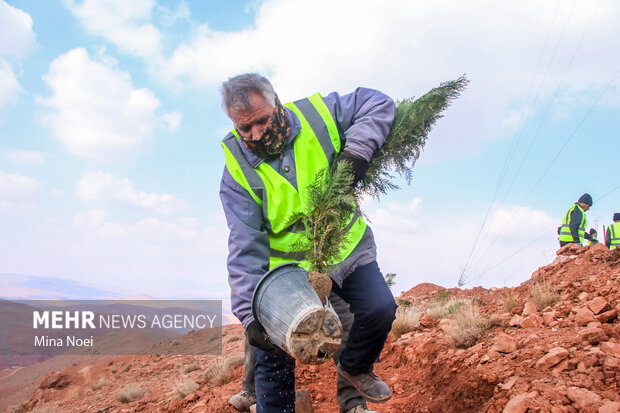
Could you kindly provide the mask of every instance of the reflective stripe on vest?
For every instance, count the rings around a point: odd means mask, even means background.
[[[615,222],[609,226],[610,230],[610,249],[620,248],[620,221],[616,222]]]
[[[289,218],[298,213],[306,211],[308,197],[307,188],[315,179],[317,173],[331,165],[341,148],[338,127],[319,93],[305,99],[284,105],[299,117],[301,129],[294,141],[294,158],[297,175],[297,189],[266,162],[262,162],[255,169],[248,163],[241,151],[235,131],[226,136],[221,144],[225,152],[226,166],[231,175],[251,196],[262,209],[264,224],[269,236],[270,250],[270,269],[285,262],[301,261],[303,257],[303,251],[295,251],[295,246],[306,241],[303,225],[299,222],[291,223]],[[337,259],[331,265],[341,262],[352,252],[362,237],[367,226],[356,208],[348,224],[347,244]],[[302,261],[302,265],[306,268],[309,263]]]
[[[573,237],[571,233],[569,225],[571,217],[573,211],[577,208],[582,212],[582,219],[578,229],[579,241],[582,245],[585,234],[585,229],[587,225],[587,219],[584,211],[578,204],[574,204],[567,212],[564,216],[561,227],[560,226],[559,241],[562,242],[574,242]]]

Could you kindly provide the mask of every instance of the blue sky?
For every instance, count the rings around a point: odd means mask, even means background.
[[[442,82],[467,73],[471,86],[437,124],[415,168],[412,185],[364,205],[377,239],[382,271],[397,273],[395,294],[424,281],[452,287],[465,267],[468,287],[516,285],[553,259],[557,244],[555,231],[564,212],[584,192],[590,192],[596,201],[587,217],[600,230],[620,208],[617,168],[620,115],[620,4],[611,0],[539,1],[529,0],[498,3],[488,0],[461,2],[435,1],[342,1],[338,2],[285,0],[206,2],[72,0],[37,2],[0,0],[0,272],[66,279],[113,291],[163,298],[220,298],[229,295],[226,270],[227,230],[217,193],[224,159],[218,142],[232,125],[220,109],[218,86],[230,75],[257,70],[271,79],[283,102],[316,93],[349,92],[359,85],[379,89],[398,99],[420,95]]]

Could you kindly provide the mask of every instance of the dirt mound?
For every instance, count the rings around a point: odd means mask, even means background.
[[[375,371],[393,387],[394,396],[388,403],[372,406],[382,412],[525,412],[612,412],[620,410],[620,395],[618,384],[620,377],[620,249],[610,251],[600,245],[589,247],[568,246],[560,249],[554,262],[535,271],[530,280],[515,288],[446,289],[432,284],[420,284],[398,297],[411,302],[421,312],[450,302],[453,310],[439,314],[437,323],[429,323],[397,338],[390,336]],[[240,325],[223,327],[222,356],[124,356],[96,364],[70,366],[50,373],[41,379],[29,398],[15,410],[20,412],[44,405],[56,406],[58,412],[90,411],[235,412],[226,400],[240,389],[243,367],[238,362],[243,353],[243,332]],[[319,366],[299,365],[296,372],[298,389],[309,389],[315,413],[331,413],[339,410],[335,399],[336,377],[333,362]],[[456,348],[446,331],[453,323],[459,300],[476,303],[483,317],[501,320],[473,345],[466,348]],[[224,365],[233,366],[224,384],[205,381],[205,372]],[[200,345],[195,334],[186,338],[195,345]]]

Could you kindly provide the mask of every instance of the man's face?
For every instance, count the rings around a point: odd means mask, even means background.
[[[271,117],[275,108],[261,95],[256,93],[249,94],[250,110],[238,110],[233,108],[229,108],[229,113],[230,117],[233,122],[235,127],[244,139],[249,140],[258,140],[262,134],[265,128],[269,126]]]
[[[583,203],[579,202],[581,203],[579,203],[583,210],[585,211],[589,210],[590,206],[590,205]]]

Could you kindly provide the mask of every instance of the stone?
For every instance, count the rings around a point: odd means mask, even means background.
[[[313,413],[314,411],[312,405],[312,401],[309,395],[308,390],[304,389],[295,392],[295,413]]]
[[[519,377],[514,376],[510,378],[506,381],[507,382],[500,385],[503,390],[509,390],[515,385],[518,378]]]
[[[567,390],[567,396],[570,400],[574,402],[575,406],[578,410],[583,409],[599,404],[603,399],[597,394],[587,389],[578,387],[569,387]]]
[[[618,311],[617,309],[613,309],[611,310],[600,314],[596,317],[599,322],[604,323],[609,323],[613,321],[618,318]]]
[[[620,359],[619,357],[611,356],[607,356],[605,360],[603,368],[605,369],[603,370],[609,371],[620,372]]]
[[[598,413],[615,413],[620,412],[620,402],[611,401],[607,401],[598,409]]]
[[[420,318],[420,325],[426,328],[431,328],[437,325],[437,320],[436,320],[428,314],[423,314],[425,315]]]
[[[522,314],[523,317],[526,317],[532,314],[534,314],[538,313],[538,309],[536,304],[532,301],[529,301],[525,303],[524,308]]]
[[[70,378],[66,374],[59,371],[54,371],[45,376],[39,383],[39,388],[44,389],[59,389],[67,387],[71,382]]]
[[[596,344],[603,341],[607,341],[609,338],[602,328],[596,326],[591,327],[587,327],[579,331],[573,342],[577,344],[581,342],[587,342],[591,344]]]
[[[523,319],[520,325],[523,328],[534,328],[540,326],[542,323],[542,318],[536,314],[532,314],[527,317],[527,318]]]
[[[543,313],[542,317],[543,321],[544,324],[547,325],[551,324],[554,321],[555,317],[555,311],[550,311],[552,312],[547,312]]]
[[[519,315],[514,315],[510,320],[509,322],[509,326],[515,327],[520,325],[523,320],[523,317]]]
[[[586,306],[595,314],[599,314],[608,304],[606,300],[599,296],[587,302],[586,301]]]
[[[510,353],[518,349],[518,344],[516,340],[511,336],[505,333],[500,332],[496,335],[493,347],[493,349],[501,353]]]
[[[587,292],[583,292],[578,295],[578,299],[583,302],[587,300],[589,295],[588,294]]]
[[[519,307],[515,307],[510,310],[510,314],[517,315],[521,315],[524,309],[522,306],[517,306]]]
[[[536,363],[536,367],[543,369],[548,369],[556,365],[560,362],[565,359],[569,356],[569,351],[561,347],[554,347],[544,356],[539,359]]]
[[[534,333],[532,335],[531,333],[528,337],[527,336],[523,342],[524,345],[527,346],[533,343],[540,341],[540,337],[538,334]]]
[[[600,348],[603,353],[609,354],[620,355],[620,344],[618,343],[613,342],[609,341],[607,341],[600,344]]]
[[[516,396],[509,400],[504,409],[502,413],[525,413],[530,406],[530,401],[536,398],[540,394],[536,391],[528,393],[522,393]]]
[[[575,312],[575,320],[574,320],[576,324],[582,326],[586,325],[591,322],[596,320],[592,311],[585,307],[579,307]]]

